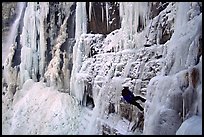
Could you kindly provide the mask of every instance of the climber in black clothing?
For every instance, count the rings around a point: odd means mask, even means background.
[[[145,100],[147,99],[140,97],[142,96],[134,96],[134,94],[130,91],[128,87],[124,87],[122,91],[122,95],[125,100],[129,103],[136,106],[142,111],[144,110],[142,106],[137,102],[135,101],[140,100],[143,102],[147,101]]]

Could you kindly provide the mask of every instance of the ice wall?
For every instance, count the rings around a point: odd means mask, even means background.
[[[84,75],[78,72],[82,69],[82,65],[87,58],[90,57],[92,51],[91,50],[91,49],[96,48],[101,45],[103,39],[103,35],[99,34],[94,35],[92,34],[82,34],[78,40],[77,41],[73,49],[73,69],[72,71],[70,89],[72,94],[78,98],[81,103],[84,95],[84,87],[85,89],[84,81],[88,82],[86,80],[86,78],[87,74]],[[85,76],[85,80],[84,78]]]
[[[198,3],[179,3],[175,3],[176,7],[175,29],[171,39],[169,41],[167,52],[166,61],[162,71],[161,76],[154,77],[150,82],[147,89],[147,100],[145,109],[145,113],[144,134],[175,134],[179,128],[178,135],[185,129],[183,124],[187,122],[191,117],[196,116],[200,116],[200,112],[201,100],[199,96],[203,93],[201,91],[202,79],[200,73],[202,74],[201,66],[202,64],[202,56],[199,52],[202,45],[199,42],[202,37],[202,30],[201,32],[202,24],[202,13],[199,13],[200,9],[199,8]],[[192,130],[185,134],[199,134],[202,132],[200,128],[197,130]],[[187,125],[193,127],[193,122],[192,125]]]
[[[86,38],[90,35],[81,35],[80,40],[77,44],[79,49],[75,49],[75,57],[78,57],[78,62],[76,74],[72,74],[76,82],[72,84],[74,92],[78,99],[83,102],[83,97],[87,91],[86,90],[87,82],[90,82],[93,88],[92,95],[95,106],[93,110],[94,115],[91,116],[93,120],[86,131],[87,134],[99,134],[104,131],[103,124],[106,123],[112,129],[117,129],[114,125],[108,124],[103,120],[110,117],[108,105],[115,103],[115,110],[114,114],[125,117],[122,107],[122,103],[116,101],[120,95],[120,91],[124,83],[128,84],[135,93],[141,94],[147,97],[147,102],[145,103],[144,122],[144,130],[143,134],[176,134],[176,132],[184,121],[193,115],[200,115],[201,100],[197,94],[202,94],[201,89],[202,79],[198,76],[201,72],[200,66],[202,58],[200,53],[201,47],[200,41],[202,32],[201,27],[202,19],[198,3],[166,3],[158,4],[158,13],[151,13],[150,8],[153,8],[154,4],[142,3],[120,3],[120,13],[122,25],[120,29],[113,32],[106,36],[97,54],[87,58],[84,48],[89,49],[89,43]],[[139,116],[132,114],[137,110],[130,108],[127,115],[131,115],[127,119],[134,123]],[[98,129],[91,129],[96,125]],[[113,82],[114,78],[118,80]],[[99,130],[101,126],[103,131]],[[178,16],[185,15],[181,18]],[[191,94],[194,97],[190,98]],[[150,19],[150,13],[152,14]]]
[[[83,2],[77,2],[75,7],[73,3],[44,3],[33,2],[27,4],[24,17],[23,28],[20,41],[21,45],[21,65],[14,68],[10,67],[12,62],[15,51],[15,47],[11,47],[11,53],[8,57],[7,61],[8,67],[3,69],[8,70],[7,80],[3,79],[3,83],[4,105],[3,109],[4,115],[4,133],[8,133],[5,129],[9,128],[12,123],[12,133],[28,133],[37,134],[50,133],[55,134],[59,133],[68,134],[114,134],[118,135],[125,134],[189,134],[193,133],[200,134],[200,127],[192,132],[185,132],[194,125],[201,125],[196,121],[202,119],[202,45],[202,13],[200,9],[202,4],[195,2],[180,3],[168,2],[164,3],[160,2],[151,3],[125,2],[119,3],[121,24],[121,28],[105,34],[87,34],[88,23],[95,18],[93,10],[94,3],[90,2],[87,10],[87,3]],[[136,107],[126,103],[121,100],[121,91],[123,85],[128,85],[131,91],[148,99],[145,104],[141,103],[145,109],[144,113],[139,111]],[[104,22],[107,29],[111,27],[111,17],[110,12],[113,7],[107,2],[104,6],[104,11],[101,12],[101,21]],[[73,49],[73,60],[69,61],[72,57],[70,40],[70,36],[76,40]],[[51,106],[52,113],[46,115],[48,119],[43,119],[46,111],[42,111]],[[70,75],[68,69],[68,63],[73,62],[71,77],[69,81]],[[25,131],[25,128],[29,128],[25,121],[26,117],[30,123],[34,123],[29,130]],[[75,19],[75,27],[70,25],[70,16]],[[59,94],[58,90],[71,93],[64,98],[62,93]],[[75,35],[69,33],[70,27],[75,28]],[[44,123],[36,126],[36,118]],[[79,112],[80,107],[89,109],[87,111]],[[34,105],[37,98],[42,104]],[[33,110],[36,115],[32,116],[32,106],[37,108]],[[16,111],[12,111],[13,99]],[[52,97],[45,98],[44,94]],[[64,122],[68,123],[65,129]],[[193,119],[196,123],[189,122]],[[50,85],[53,88],[45,88]],[[56,110],[60,115],[56,116]],[[71,119],[63,119],[68,116]],[[43,81],[47,84],[42,86]],[[53,91],[48,93],[47,89]],[[39,83],[35,84],[32,83],[39,81]],[[5,84],[9,82],[15,84]],[[25,88],[25,86],[30,86],[30,88]],[[7,119],[11,122],[6,123]],[[69,82],[71,87],[69,91]],[[46,122],[50,123],[45,126]],[[36,129],[37,133],[32,130]],[[41,118],[39,114],[43,114]]]

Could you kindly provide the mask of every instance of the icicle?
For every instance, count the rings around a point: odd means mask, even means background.
[[[101,8],[102,8],[102,22],[104,22],[104,13],[103,4]]]
[[[133,33],[133,29],[134,25],[133,27],[134,23],[134,10],[133,6],[134,8],[134,3],[130,3],[129,8],[129,15],[130,15],[128,19],[129,19],[128,23],[129,21],[130,30],[130,34],[129,32],[130,38],[131,39],[132,39]],[[132,15],[131,16],[131,14],[132,14]],[[132,26],[132,27],[131,28],[131,26]]]
[[[81,21],[81,12],[80,12],[82,8],[81,5],[80,1],[79,3],[78,1],[76,4],[76,24],[75,35],[75,39],[79,38],[81,31],[81,23],[80,25]]]
[[[135,2],[121,2],[120,5],[120,9],[119,7],[120,13],[121,23],[121,27],[124,32],[125,37],[124,40],[124,49],[131,48],[135,47],[130,44],[134,42],[139,40],[134,39],[135,36],[133,35],[137,35],[138,27],[140,27],[139,25],[145,26],[146,22],[146,20],[145,22],[148,12],[147,14],[148,5],[147,3]],[[140,43],[136,43],[135,45],[141,44]],[[140,24],[141,23],[143,24]]]
[[[86,34],[87,32],[87,21],[86,8],[86,2],[83,2],[82,5],[83,10],[82,11],[82,34]]]
[[[183,110],[182,119],[184,122],[185,116],[185,102],[183,98],[182,103],[183,101],[182,106]]]
[[[89,2],[89,21],[91,21],[91,17],[92,9],[92,2]]]
[[[120,17],[121,18],[123,18],[124,12],[123,13],[124,9],[124,4],[125,3],[121,2],[119,4],[119,9],[120,13],[119,11]]]
[[[107,26],[107,31],[108,29],[108,25],[109,19],[108,8],[109,10],[108,2],[106,2],[106,16]]]

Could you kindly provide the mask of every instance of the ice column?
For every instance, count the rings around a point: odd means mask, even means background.
[[[40,7],[37,18],[38,18],[38,23],[39,23],[37,28],[39,29],[38,31],[40,39],[39,40],[39,49],[38,49],[40,54],[39,55],[39,72],[42,77],[44,75],[45,63],[45,52],[47,49],[47,45],[45,35],[45,26],[44,22],[47,17],[49,10],[49,3],[47,2],[43,2],[39,5]],[[42,14],[43,13],[45,14]]]
[[[44,19],[48,13],[48,3],[45,3],[37,4],[37,2],[32,2],[34,3],[28,3],[25,11],[24,20],[24,24],[23,29],[20,40],[22,45],[21,60],[20,68],[20,72],[21,86],[27,79],[31,78],[35,80],[36,80],[39,67],[39,57],[40,55],[40,60],[43,64],[44,57],[44,53],[46,49],[46,47],[44,35],[44,23]],[[40,43],[37,39],[37,35],[40,35]],[[40,68],[42,70],[44,67],[42,64]],[[43,72],[41,70],[41,74],[41,76]]]
[[[83,34],[86,34],[87,32],[87,23],[86,6],[86,2],[77,2],[76,7],[76,25],[75,36],[76,42],[73,48],[73,67],[71,76],[70,85],[70,91],[72,95],[77,96],[77,97],[80,101],[81,97],[78,95],[83,93],[78,93],[82,90],[79,90],[77,85],[79,84],[77,80],[77,74],[79,71],[82,65],[82,56],[84,51],[82,51],[83,42],[82,42],[80,37],[82,33]]]
[[[89,21],[91,21],[91,17],[92,7],[92,2],[89,2]]]
[[[85,35],[87,31],[87,24],[86,9],[86,2],[77,2],[76,7],[76,24],[75,37],[76,41],[80,36],[80,35],[84,33]]]
[[[32,60],[33,53],[32,49],[33,47],[33,50],[36,50],[36,33],[35,14],[34,9],[35,3],[28,3],[27,7],[25,11],[24,22],[23,30],[21,36],[21,45],[22,43],[21,56],[20,73],[20,78],[21,82],[20,85],[22,85],[26,80],[31,78]]]
[[[108,14],[109,6],[107,1],[106,3],[106,17],[107,25],[107,29],[108,31],[109,18],[109,12]]]

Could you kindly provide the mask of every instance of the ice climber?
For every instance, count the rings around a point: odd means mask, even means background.
[[[140,97],[142,96],[134,96],[134,94],[130,91],[128,87],[124,87],[122,91],[122,95],[124,99],[125,100],[127,100],[125,101],[131,104],[137,106],[142,112],[144,110],[142,106],[137,102],[135,101],[140,100],[143,102],[147,101],[145,100],[147,99]]]

